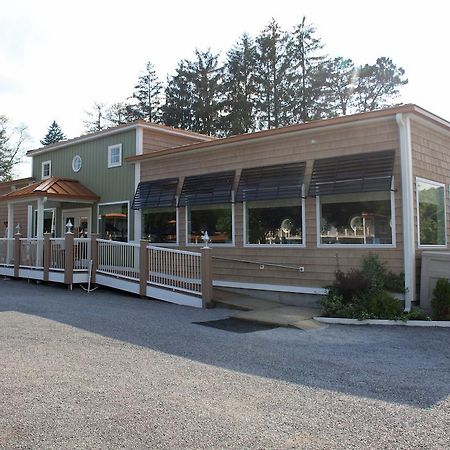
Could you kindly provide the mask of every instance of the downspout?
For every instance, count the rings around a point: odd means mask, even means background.
[[[396,113],[396,120],[399,128],[401,175],[402,211],[403,239],[403,252],[405,280],[405,311],[410,311],[412,302],[415,298],[416,283],[415,276],[415,237],[414,214],[413,178],[412,165],[412,151],[410,125],[410,119],[407,115],[400,113]]]
[[[134,210],[134,242],[139,243],[142,235],[141,222],[141,210]],[[143,127],[139,126],[135,130],[136,135],[135,152],[137,156],[143,154]],[[140,181],[141,175],[140,168],[140,162],[134,162],[134,172],[135,176],[134,185],[134,192],[136,192],[137,187]]]

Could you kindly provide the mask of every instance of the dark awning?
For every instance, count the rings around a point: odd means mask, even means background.
[[[227,171],[225,172],[215,173],[204,175],[186,177],[183,185],[178,204],[180,206],[194,205],[221,204],[231,202],[231,194],[235,175],[235,171]]]
[[[309,189],[309,196],[362,192],[385,191],[390,190],[393,170],[395,151],[383,151],[377,152],[327,158],[314,161],[311,181]]]
[[[243,201],[262,200],[277,199],[298,198],[302,196],[302,185],[304,180],[305,162],[295,163],[252,168],[242,170],[236,197],[236,201]]]
[[[176,206],[175,196],[178,183],[178,178],[170,178],[172,179],[155,180],[157,181],[140,182],[137,187],[132,206],[132,209],[138,210],[143,208],[162,207]]]

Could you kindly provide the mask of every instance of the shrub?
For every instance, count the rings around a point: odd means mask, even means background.
[[[326,317],[332,317],[355,318],[355,307],[348,301],[344,300],[343,296],[338,293],[334,287],[331,287],[327,295],[320,300],[321,308],[322,306],[322,315]]]
[[[380,291],[377,295],[373,297],[368,301],[367,308],[367,314],[371,316],[371,318],[378,319],[397,320],[401,320],[403,317],[403,309],[402,302],[394,298],[391,294],[386,291]]]
[[[430,317],[427,315],[425,311],[418,307],[413,309],[409,312],[405,314],[405,320],[430,320]]]
[[[384,289],[385,285],[386,276],[387,272],[385,264],[380,261],[377,255],[370,255],[362,259],[362,271],[368,283],[368,288],[367,297],[371,297],[377,295]]]
[[[369,283],[367,279],[362,272],[361,270],[352,269],[347,273],[338,270],[335,275],[336,280],[333,286],[334,286],[335,292],[342,297],[343,301],[348,303],[352,301],[356,298],[364,297],[367,293],[369,287]]]
[[[405,277],[403,271],[399,274],[395,274],[394,272],[390,271],[386,274],[384,285],[385,289],[391,292],[404,293],[406,292],[405,287]]]
[[[448,280],[444,278],[440,278],[437,282],[435,287],[433,291],[433,297],[431,303],[432,311],[432,315],[434,319],[439,320],[445,320],[449,318],[450,312],[450,284]]]

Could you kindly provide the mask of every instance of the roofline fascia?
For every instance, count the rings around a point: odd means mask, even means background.
[[[28,178],[24,178],[16,179],[8,181],[0,182],[0,187],[4,186],[8,186],[18,184],[26,183],[31,181],[35,181],[34,177],[26,177]]]
[[[44,147],[36,149],[29,150],[26,152],[26,156],[30,157],[47,153],[55,150],[90,141],[102,137],[109,136],[124,132],[141,128],[169,134],[177,136],[181,136],[193,139],[204,137],[205,142],[213,141],[215,139],[210,136],[202,135],[199,132],[194,135],[190,135],[190,132],[185,130],[180,130],[160,127],[145,123],[141,123],[137,122],[123,127],[118,127],[79,137],[53,145],[49,148]]]
[[[348,126],[385,119],[391,119],[395,121],[396,114],[401,113],[412,113],[447,129],[450,129],[450,123],[444,119],[414,104],[407,104],[400,106],[368,112],[309,122],[302,124],[294,125],[276,129],[266,130],[205,142],[195,143],[150,153],[144,155],[128,157],[126,161],[131,163],[189,152],[217,147],[224,148],[230,145],[237,143],[243,144],[250,141],[277,137],[287,135],[294,135],[298,133],[304,133],[324,128],[331,130],[337,127]]]
[[[214,141],[198,145],[194,144],[187,146],[183,146],[161,150],[160,152],[154,152],[136,156],[126,157],[125,162],[132,163],[144,162],[148,160],[187,154],[197,153],[206,150],[219,149],[223,149],[237,144],[242,145],[247,145],[257,141],[258,143],[276,139],[283,137],[289,136],[289,137],[316,132],[319,129],[324,128],[330,130],[369,123],[389,121],[390,120],[395,121],[395,113],[393,115],[361,119],[357,121],[350,121],[337,124],[324,124],[314,127],[310,127],[273,134],[267,135],[259,135],[251,136],[251,134],[246,135],[247,139],[219,142]]]

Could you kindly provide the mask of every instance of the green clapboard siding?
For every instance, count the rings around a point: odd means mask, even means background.
[[[99,138],[83,143],[78,143],[40,155],[34,155],[33,160],[33,175],[36,180],[40,180],[42,162],[50,160],[52,165],[52,176],[58,176],[78,180],[100,197],[100,203],[104,203],[124,201],[130,201],[130,206],[134,195],[135,179],[134,165],[125,163],[126,157],[135,155],[135,149],[136,143],[135,130],[130,130],[125,132]],[[122,166],[108,169],[108,146],[122,143]],[[75,155],[79,155],[82,159],[82,167],[77,173],[72,170],[72,160]],[[134,223],[132,211],[130,209],[130,237],[133,238],[133,229]],[[96,206],[93,215],[93,226],[96,230]],[[71,208],[77,207],[71,203]],[[86,207],[84,204],[79,207]]]

